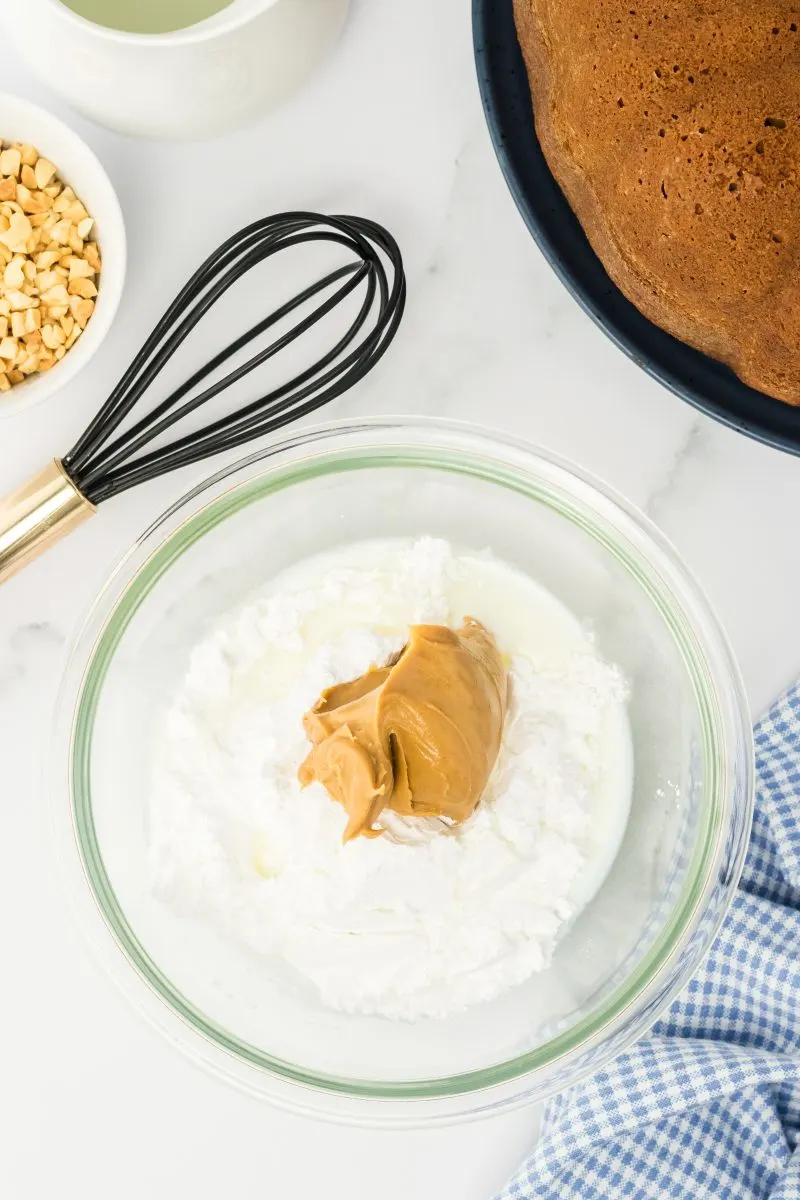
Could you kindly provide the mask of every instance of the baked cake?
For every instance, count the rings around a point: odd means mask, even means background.
[[[790,403],[800,405],[800,178],[800,8],[757,0],[678,0],[514,0],[518,33],[530,77],[537,134],[548,164],[611,278],[645,316],[681,340],[728,364],[747,384]]]

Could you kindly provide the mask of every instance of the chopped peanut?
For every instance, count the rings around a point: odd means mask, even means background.
[[[88,262],[74,255],[72,255],[65,260],[65,264],[69,270],[69,276],[70,280],[78,278],[89,278],[94,274],[94,270]]]
[[[31,375],[51,369],[74,345],[93,314],[98,280],[102,265],[97,243],[92,240],[95,222],[73,190],[59,178],[56,166],[28,144],[0,142],[0,393],[5,393]]]
[[[88,299],[93,299],[97,294],[97,288],[91,280],[86,278],[78,278],[69,282],[68,291],[71,295],[76,295]]]
[[[76,322],[81,328],[85,327],[94,310],[94,303],[92,299],[85,299],[74,295],[70,297],[69,307]]]
[[[35,184],[38,189],[44,189],[52,180],[56,172],[54,165],[47,159],[42,157],[38,159],[35,168]]]
[[[10,288],[17,289],[22,288],[25,282],[25,274],[23,268],[25,260],[20,256],[15,256],[5,268],[3,275],[3,282],[6,288]]]
[[[4,150],[0,154],[0,173],[5,176],[15,177],[19,175],[21,163],[21,155],[19,149],[11,148]]]

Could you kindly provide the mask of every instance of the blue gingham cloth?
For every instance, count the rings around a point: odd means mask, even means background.
[[[737,898],[701,970],[647,1037],[586,1083],[548,1104],[539,1145],[497,1200],[800,1200],[800,800],[800,683],[783,696],[756,728],[757,800],[747,859]]]

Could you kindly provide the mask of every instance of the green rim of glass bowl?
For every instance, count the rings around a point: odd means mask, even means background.
[[[127,958],[158,996],[197,1032],[246,1063],[299,1084],[351,1096],[372,1099],[420,1099],[456,1096],[511,1081],[532,1071],[553,1065],[559,1058],[594,1038],[632,1004],[674,951],[697,910],[723,823],[719,794],[721,755],[716,736],[715,698],[708,690],[703,656],[693,634],[667,599],[662,581],[650,573],[642,561],[569,496],[514,469],[463,451],[456,454],[405,447],[350,452],[333,450],[296,465],[271,470],[213,500],[175,530],[140,567],[104,624],[86,671],[75,714],[70,747],[73,821],[83,866],[102,916]],[[384,1083],[318,1075],[276,1058],[239,1039],[200,1012],[169,981],[138,940],[125,917],[106,872],[92,813],[90,767],[94,722],[107,670],[132,616],[166,571],[200,538],[234,514],[273,493],[317,477],[358,470],[397,466],[429,468],[475,477],[515,491],[555,511],[586,531],[625,567],[654,603],[678,645],[693,683],[699,712],[707,780],[698,836],[684,888],[670,918],[634,972],[595,1012],[542,1046],[516,1058],[477,1070],[448,1077],[417,1081]]]

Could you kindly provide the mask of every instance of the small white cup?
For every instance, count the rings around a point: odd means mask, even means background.
[[[70,185],[95,221],[95,234],[102,259],[102,268],[97,282],[98,292],[94,311],[81,336],[60,361],[47,372],[32,375],[6,393],[0,393],[0,416],[17,412],[49,397],[72,379],[92,357],[109,330],[121,299],[126,269],[126,240],[123,216],[116,193],[104,169],[92,151],[78,135],[54,115],[25,99],[9,94],[0,93],[0,137],[4,142],[17,141],[31,144],[55,165],[60,178]]]
[[[129,34],[84,19],[57,0],[1,0],[7,35],[26,64],[78,111],[114,130],[136,136],[163,138],[194,138],[215,136],[241,126],[281,100],[314,69],[339,36],[350,0],[233,0],[218,13],[187,28],[164,34]]]

